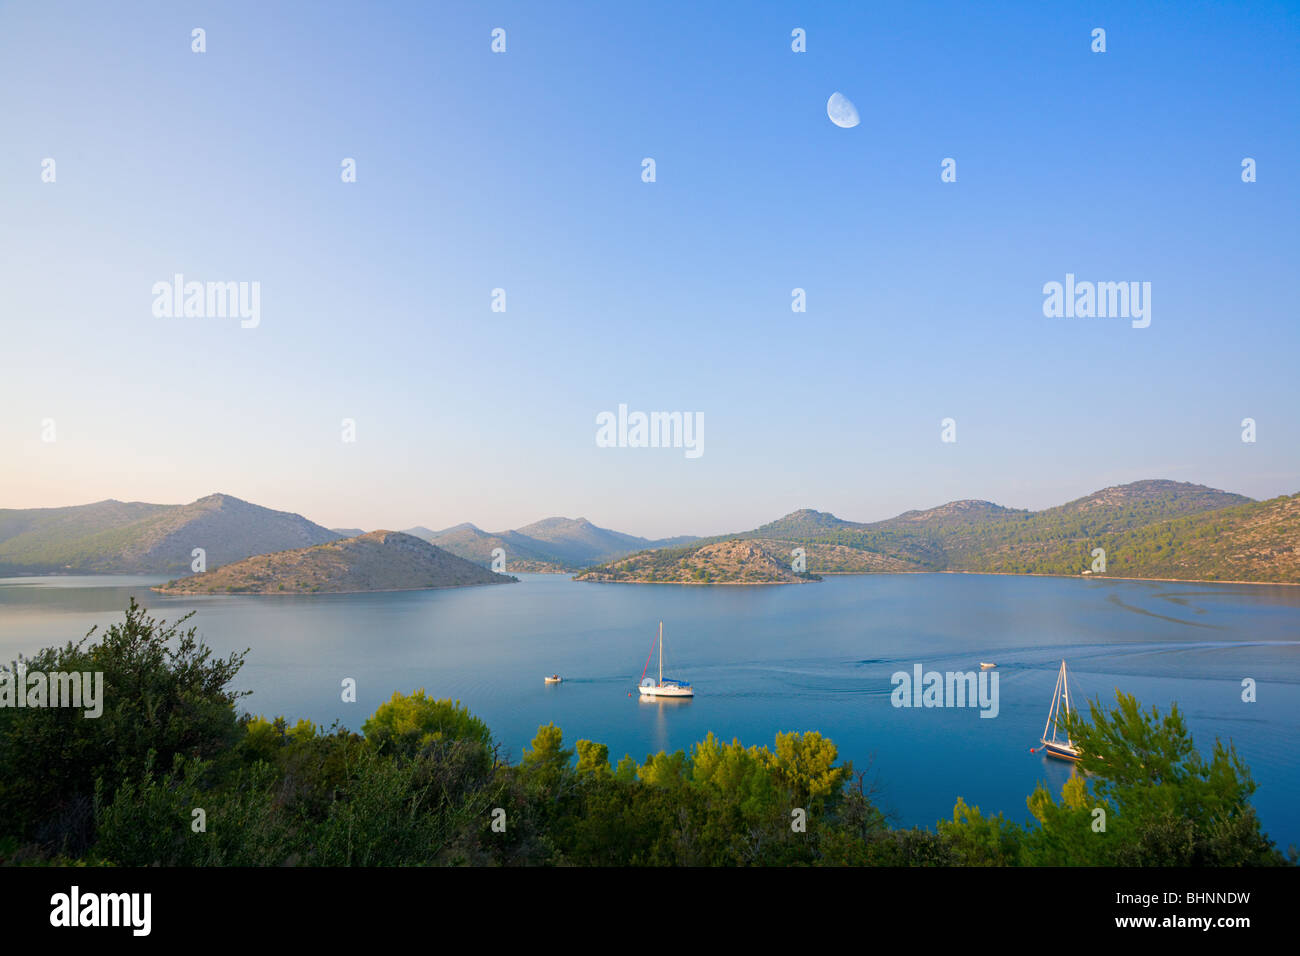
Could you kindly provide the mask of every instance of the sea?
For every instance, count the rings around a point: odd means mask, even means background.
[[[1283,849],[1300,842],[1300,587],[961,574],[842,575],[800,585],[728,587],[582,583],[563,575],[521,574],[517,584],[437,590],[355,594],[164,596],[149,590],[163,577],[63,576],[0,579],[0,660],[7,662],[119,622],[131,596],[169,622],[193,611],[189,625],[219,654],[250,650],[234,686],[250,692],[240,710],[356,729],[394,692],[424,691],[459,701],[488,723],[503,753],[516,761],[542,724],[555,723],[570,747],[580,738],[608,744],[611,760],[688,749],[711,732],[724,740],[771,746],[778,731],[819,731],[875,790],[877,802],[899,826],[930,826],[951,815],[957,798],[1021,822],[1029,818],[1025,799],[1040,782],[1057,792],[1075,768],[1037,753],[1063,660],[1074,707],[1114,703],[1117,689],[1164,713],[1176,704],[1202,753],[1208,754],[1216,738],[1232,743],[1259,785],[1253,799],[1267,834]],[[979,672],[981,662],[995,663],[985,686],[997,704],[902,707],[899,674]],[[690,700],[645,700],[635,690],[643,674],[658,675],[657,637],[663,623],[665,676],[692,682],[696,695]],[[356,702],[344,700],[347,680],[355,681]]]

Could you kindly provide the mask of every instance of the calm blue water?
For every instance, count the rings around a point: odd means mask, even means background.
[[[1059,791],[1071,768],[1028,752],[1041,734],[1061,658],[1068,660],[1075,702],[1122,688],[1148,706],[1178,702],[1203,753],[1217,736],[1232,739],[1260,785],[1254,800],[1267,831],[1283,847],[1300,840],[1300,588],[1296,588],[934,574],[843,576],[804,586],[714,588],[576,583],[561,575],[522,575],[519,585],[366,595],[165,597],[147,590],[154,578],[16,578],[0,580],[0,660],[61,643],[119,619],[130,594],[165,619],[195,608],[201,635],[220,652],[253,648],[239,684],[254,693],[242,703],[253,712],[358,727],[394,691],[423,687],[436,696],[457,698],[484,719],[515,759],[543,722],[562,726],[568,744],[585,737],[609,744],[612,758],[687,747],[711,730],[725,739],[770,744],[776,731],[817,729],[835,740],[842,757],[872,771],[899,823],[928,825],[950,814],[956,798],[1026,820],[1025,799],[1039,780]],[[999,664],[1000,714],[983,720],[976,709],[896,709],[890,704],[891,674],[921,662],[928,671],[973,671],[981,660]],[[690,701],[644,702],[632,693],[662,618],[670,675],[693,681],[698,696]],[[358,680],[358,703],[342,704],[339,683],[347,676]],[[1258,703],[1241,702],[1241,680],[1257,680]],[[556,671],[565,683],[547,687],[541,678]]]

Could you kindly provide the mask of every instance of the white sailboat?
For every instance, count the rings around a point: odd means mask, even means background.
[[[689,682],[672,679],[665,679],[663,675],[663,628],[661,620],[659,624],[658,644],[659,652],[659,674],[658,679],[646,676],[650,659],[654,652],[654,645],[652,644],[638,689],[641,697],[665,697],[682,698],[693,697],[693,690]]]
[[[1043,748],[1032,748],[1030,752],[1035,752],[1039,749],[1045,749],[1047,755],[1061,760],[1076,761],[1080,759],[1080,751],[1070,738],[1067,729],[1064,742],[1057,739],[1057,725],[1060,721],[1061,712],[1060,707],[1063,700],[1066,715],[1071,714],[1071,708],[1068,689],[1068,680],[1065,661],[1062,660],[1051,705],[1042,736]],[[1052,737],[1047,737],[1050,728]]]

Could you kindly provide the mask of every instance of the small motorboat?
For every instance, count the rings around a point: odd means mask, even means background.
[[[557,674],[553,674],[544,678],[545,683],[551,684],[558,683],[562,682],[562,678]]]
[[[980,662],[980,666],[981,670],[986,670],[994,668],[997,666],[996,663],[990,662]]]

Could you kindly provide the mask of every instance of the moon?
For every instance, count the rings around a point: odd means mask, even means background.
[[[859,125],[860,119],[858,112],[853,102],[838,91],[832,94],[828,100],[826,109],[829,118],[836,126],[847,129]]]

